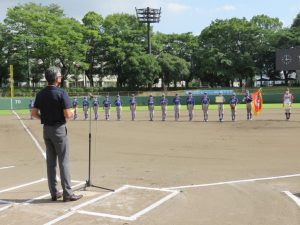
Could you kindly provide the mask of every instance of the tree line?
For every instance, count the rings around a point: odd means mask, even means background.
[[[274,80],[278,79],[279,73],[275,68],[275,53],[277,49],[296,47],[300,45],[300,12],[295,18],[291,27],[283,27],[283,23],[277,18],[272,18],[266,15],[258,15],[249,20],[236,18],[222,20],[216,19],[197,36],[191,33],[175,34],[165,34],[158,32],[152,34],[152,54],[147,54],[146,25],[138,22],[136,15],[122,14],[113,14],[105,17],[95,12],[88,12],[80,21],[66,16],[63,10],[59,5],[53,4],[46,6],[33,3],[28,3],[8,9],[6,17],[0,25],[0,87],[7,82],[9,64],[14,64],[15,81],[35,84],[41,80],[43,72],[51,65],[61,66],[63,80],[70,79],[77,82],[79,74],[85,74],[93,87],[94,85],[93,78],[97,77],[99,80],[108,75],[117,75],[117,88],[126,87],[130,89],[150,88],[161,80],[164,88],[183,80],[187,87],[195,80],[207,83],[212,86],[231,86],[234,81],[247,81],[250,85],[255,75],[266,75]],[[285,81],[287,82],[291,71],[284,71]]]

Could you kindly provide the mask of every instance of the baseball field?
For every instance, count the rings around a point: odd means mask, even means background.
[[[167,121],[160,121],[161,116],[157,106],[154,121],[150,123],[147,110],[138,110],[136,121],[131,121],[129,110],[124,110],[121,121],[116,121],[115,111],[110,121],[104,121],[104,116],[101,110],[99,121],[91,120],[91,128],[88,121],[82,120],[82,113],[77,121],[69,121],[67,125],[70,144],[71,172],[74,188],[85,196],[78,201],[65,203],[61,201],[52,202],[49,195],[46,176],[45,150],[42,134],[42,127],[38,120],[30,120],[26,111],[6,112],[0,116],[0,224],[6,225],[25,224],[90,224],[113,225],[251,225],[300,225],[300,217],[300,153],[298,143],[300,139],[300,110],[294,107],[290,122],[286,121],[283,109],[279,107],[265,107],[262,113],[251,121],[247,121],[245,106],[240,104],[236,122],[231,122],[229,109],[225,108],[225,121],[220,124],[216,110],[209,110],[209,122],[203,123],[203,115],[199,108],[195,111],[194,121],[188,122],[188,112],[182,107],[180,121],[175,123],[172,108],[169,106]],[[92,136],[91,151],[91,183],[97,187],[83,188],[88,177],[89,148],[88,135],[90,131]]]

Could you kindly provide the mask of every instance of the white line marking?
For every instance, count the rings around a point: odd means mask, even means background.
[[[0,193],[2,193],[18,189],[24,187],[39,183],[48,180],[44,178],[42,178],[42,179],[28,183],[21,185],[6,189],[2,190],[0,190]]]
[[[14,204],[14,202],[2,200],[0,200],[0,203],[3,204]]]
[[[16,167],[14,166],[8,166],[6,167],[1,167],[0,170],[8,169]]]
[[[134,220],[136,220],[143,215],[156,208],[175,196],[181,192],[177,191],[174,191],[174,192],[170,194],[165,197],[154,203],[148,207],[144,209],[130,217],[131,218]]]
[[[89,215],[93,216],[102,217],[116,219],[128,221],[133,221],[136,219],[134,218],[123,216],[116,215],[103,213],[98,213],[81,210],[76,211],[81,214]]]
[[[56,223],[71,216],[77,212],[77,210],[83,207],[93,203],[97,201],[107,197],[117,192],[119,192],[128,188],[129,187],[123,186],[122,187],[118,189],[113,192],[110,192],[101,196],[98,197],[90,200],[81,204],[76,206],[69,209],[71,212],[68,213],[53,220],[49,222],[44,224],[45,225],[51,225]]]
[[[29,205],[33,202],[37,200],[44,199],[48,197],[50,198],[50,194],[47,194],[40,196],[26,201],[20,204],[27,205]],[[72,189],[82,185],[86,183],[84,182],[74,185],[71,187]],[[62,190],[58,190],[61,192],[62,192]]]
[[[13,110],[12,111],[16,116],[22,125],[23,127],[29,135],[35,144],[38,149],[39,149],[43,156],[46,161],[46,154],[45,152],[40,145],[37,140],[33,135],[28,128],[24,123],[18,114]]]
[[[84,181],[71,180],[71,182],[78,183],[82,183]]]
[[[24,123],[18,114],[13,109],[12,111],[16,116],[22,125],[23,127],[29,135],[35,144],[38,149],[39,149],[43,156],[46,161],[46,153],[41,146],[37,140],[33,135],[28,128]],[[56,177],[57,181],[60,181],[60,179],[58,175]]]
[[[12,205],[11,203],[10,205],[0,208],[0,212],[5,210],[13,206]]]
[[[178,191],[168,190],[156,188],[143,187],[139,186],[125,185],[125,187],[129,188],[154,191],[170,192],[171,193],[158,201],[154,203],[142,210],[129,217],[117,215],[102,213],[91,212],[83,210],[78,210],[77,212],[81,214],[91,215],[94,216],[110,218],[117,219],[121,220],[132,221],[136,220],[143,215],[156,208],[162,204],[175,196],[181,192]]]
[[[73,207],[69,210],[74,211],[75,211],[83,207],[91,204],[107,197],[114,194],[124,190],[129,188],[126,186],[122,186],[122,187],[118,189],[113,192],[110,192],[106,194],[100,196],[96,198],[92,199],[91,200],[81,204],[77,206]]]
[[[175,190],[171,190],[167,188],[156,188],[144,187],[140,186],[128,185],[124,185],[127,186],[129,188],[137,189],[146,190],[156,191],[169,192],[173,193],[174,191]]]
[[[298,206],[299,208],[300,206],[300,199],[289,191],[283,191],[283,193],[284,193],[294,201]]]
[[[70,212],[69,212],[65,214],[64,215],[57,218],[49,222],[44,224],[45,225],[51,225],[61,221],[62,220],[67,218],[71,216],[76,213],[76,211],[72,211]]]
[[[291,175],[277,176],[273,177],[257,178],[240,180],[230,181],[221,182],[202,184],[194,185],[190,185],[174,187],[164,188],[165,189],[169,190],[182,189],[195,188],[213,186],[224,185],[229,184],[244,183],[249,182],[262,181],[280,179],[296,177],[299,177],[300,175],[300,174],[293,174]]]

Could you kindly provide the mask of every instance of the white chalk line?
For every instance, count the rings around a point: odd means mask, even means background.
[[[156,202],[144,209],[131,216],[131,217],[133,220],[137,220],[140,217],[149,212],[158,207],[167,201],[174,197],[181,192],[177,191],[173,191],[175,192],[171,193],[163,198]]]
[[[59,222],[65,219],[66,219],[76,213],[76,211],[73,211],[69,212],[65,214],[64,215],[57,218],[49,222],[44,224],[45,225],[51,225]]]
[[[29,135],[35,144],[38,149],[39,149],[43,156],[46,161],[46,154],[42,147],[40,145],[36,138],[35,138],[31,132],[28,128],[24,123],[18,114],[13,110],[12,111],[16,116],[22,125],[23,127]]]
[[[4,167],[0,167],[0,170],[9,169],[16,167],[14,166],[8,166]]]
[[[204,184],[200,184],[181,186],[164,188],[164,189],[171,190],[182,189],[199,188],[204,187],[215,186],[231,184],[243,183],[259,181],[273,180],[278,179],[282,179],[295,177],[299,177],[300,175],[300,174],[292,174],[290,175],[278,176],[259,178],[248,179],[238,180],[228,181],[222,182],[210,183]]]
[[[108,193],[83,203],[69,209],[70,212],[67,213],[55,219],[44,224],[45,225],[51,225],[61,221],[71,216],[77,212],[77,210],[88,205],[105,198],[113,194],[121,191],[126,189],[127,188],[126,186],[122,186],[122,187],[118,189],[113,192],[110,192]]]
[[[37,140],[28,128],[24,123],[19,115],[13,110],[12,111],[16,116],[22,125],[23,127],[29,135],[35,144],[38,149],[39,149],[43,156],[46,161],[46,153],[41,146]],[[57,175],[56,177],[57,181],[60,181],[60,177]]]
[[[127,221],[133,221],[137,219],[134,218],[123,216],[116,215],[103,213],[98,213],[82,210],[78,210],[77,213],[87,215],[99,217],[101,217],[115,219]]]
[[[18,189],[32,185],[48,180],[44,178],[42,178],[42,179],[28,183],[13,187],[2,190],[0,190],[0,193],[8,192],[14,190]],[[15,205],[19,204],[14,202],[8,201],[0,200],[0,203],[8,204],[10,204],[4,207],[0,208],[0,211],[3,211],[11,207],[13,206],[11,205]]]
[[[49,197],[50,199],[50,194],[44,194],[46,195],[39,196],[35,198],[31,199],[28,200],[20,204],[25,205],[29,205],[33,202],[37,200],[44,199]],[[70,187],[73,188],[71,189],[81,186],[87,182],[82,182],[77,184]],[[60,192],[64,191],[62,190],[62,189],[58,191]]]
[[[158,188],[153,188],[137,186],[129,185],[125,185],[120,188],[112,192],[105,194],[74,207],[70,208],[70,212],[47,223],[44,225],[50,225],[54,224],[71,216],[76,213],[89,215],[94,216],[116,219],[128,221],[132,221],[136,220],[140,217],[147,213],[163,204],[163,203],[167,201],[175,196],[181,192],[174,190],[170,190]],[[124,216],[111,214],[103,213],[92,212],[83,210],[78,210],[86,206],[94,203],[110,196],[117,193],[125,190],[130,188],[143,190],[158,191],[166,192],[170,193],[170,194],[140,211],[131,216]]]
[[[25,205],[23,206],[29,205],[33,202],[37,200],[48,198],[50,198],[50,194],[44,194],[46,195],[39,196],[35,198],[27,200],[27,201],[19,203],[14,202],[10,201],[0,200],[0,203],[3,204],[8,204],[8,205],[1,208],[0,207],[0,212],[3,211],[4,211],[10,208],[14,205]],[[34,182],[33,182],[26,184],[11,188],[10,189],[2,190],[2,192],[6,192],[12,190],[13,190],[27,186],[35,184],[40,182],[43,181],[48,180],[44,178],[38,181]],[[72,186],[72,188],[75,188],[82,185],[86,183],[87,182],[83,182],[79,183],[77,181],[78,184]],[[60,190],[61,192],[63,191],[61,190]]]
[[[0,208],[0,212],[5,210],[11,207],[12,207],[13,204],[10,204],[4,207]]]
[[[284,193],[289,197],[296,203],[299,208],[300,206],[300,199],[289,191],[285,191],[281,192]]]
[[[42,178],[42,179],[31,182],[17,186],[9,188],[2,190],[0,190],[0,193],[2,193],[14,190],[28,186],[42,182],[47,180],[46,178]]]

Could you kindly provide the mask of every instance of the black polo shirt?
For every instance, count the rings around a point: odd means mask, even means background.
[[[41,118],[41,123],[45,125],[54,125],[65,124],[66,120],[64,116],[64,109],[68,109],[71,108],[71,103],[70,99],[68,95],[63,89],[53,86],[47,86],[38,93],[35,100],[34,104],[34,108],[36,108],[40,110]]]

